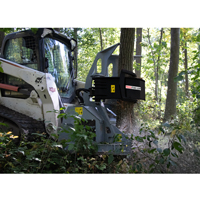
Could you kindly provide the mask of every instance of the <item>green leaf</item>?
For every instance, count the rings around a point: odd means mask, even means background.
[[[86,125],[85,127],[87,130],[91,130],[91,127]]]
[[[169,127],[170,127],[172,126],[168,123],[166,122],[162,124],[162,126]]]
[[[142,167],[141,163],[138,163],[136,166],[136,168],[138,171],[139,173],[141,171]]]
[[[39,28],[31,28],[31,30],[35,35],[37,33],[38,29]]]
[[[154,163],[149,166],[150,169],[155,166]]]
[[[149,147],[151,147],[151,142],[153,141],[149,141]]]
[[[58,115],[57,118],[62,118],[67,115],[66,114],[66,113],[62,113]]]
[[[163,132],[164,133],[165,133],[163,128],[161,127],[159,127],[159,130]]]
[[[162,158],[160,158],[159,161],[160,164],[164,164],[164,161],[166,161]]]
[[[111,153],[111,155],[109,155],[108,160],[108,164],[112,163],[114,159],[114,157]]]
[[[170,154],[170,150],[171,149],[167,148],[163,150],[163,154],[166,156],[168,156]]]
[[[3,126],[9,127],[7,124],[0,122],[0,125]]]
[[[181,81],[185,78],[183,76],[179,75],[178,76],[174,78],[175,83],[176,82]]]
[[[178,136],[180,135],[176,135],[176,136],[179,141],[180,142],[181,142],[181,138]]]
[[[167,43],[166,42],[162,42],[162,45],[166,48],[167,47]]]
[[[182,76],[186,74],[186,71],[183,71],[178,74],[181,76]]]
[[[150,138],[152,136],[148,135],[147,138],[148,141],[151,141]]]
[[[70,144],[69,143],[68,148],[69,151],[73,149],[74,148],[74,144]]]
[[[153,131],[148,131],[151,133],[151,138],[152,136],[155,140],[156,138],[156,137]]]
[[[176,163],[171,160],[168,161],[174,166],[176,166]]]
[[[105,164],[101,164],[101,166],[95,165],[98,169],[102,170],[106,169],[106,165]]]
[[[171,154],[173,157],[177,157],[178,159],[178,155],[175,153],[171,152]]]
[[[156,140],[154,140],[153,143],[157,146],[158,145],[158,141]]]
[[[183,135],[179,135],[179,136],[184,142],[186,145],[186,139]]]
[[[154,149],[148,150],[148,153],[153,153],[156,149],[155,147]]]
[[[37,136],[44,137],[44,135],[39,133],[31,133],[31,135],[36,135]]]
[[[79,160],[85,161],[85,160],[82,156],[78,158],[76,159]]]
[[[173,141],[173,147],[181,153],[182,153],[182,152],[184,149],[180,143],[175,141],[174,143]]]
[[[167,164],[167,168],[169,168],[171,163],[169,161]]]
[[[0,73],[3,73],[4,72],[2,67],[0,66]],[[1,65],[1,62],[0,64]]]
[[[155,62],[151,59],[149,59],[148,58],[147,63],[152,64]]]
[[[162,153],[162,149],[161,148],[157,148],[157,151],[160,153]]]
[[[143,138],[139,136],[136,136],[135,139],[139,142],[143,142]]]

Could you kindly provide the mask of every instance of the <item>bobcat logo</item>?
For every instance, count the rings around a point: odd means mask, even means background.
[[[41,78],[37,78],[35,81],[35,83],[42,83],[42,81],[43,75]]]

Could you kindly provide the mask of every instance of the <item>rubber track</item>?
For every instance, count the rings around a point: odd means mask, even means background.
[[[43,121],[38,121],[30,117],[15,111],[8,108],[4,106],[0,105],[0,116],[8,119],[14,122],[18,125],[21,130],[23,129],[25,130],[24,132],[29,135],[32,133],[41,133],[46,132],[45,130],[45,126]]]

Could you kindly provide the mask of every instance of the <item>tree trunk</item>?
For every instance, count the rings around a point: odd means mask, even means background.
[[[186,71],[185,76],[185,88],[186,96],[188,96],[188,89],[189,88],[188,84],[189,86],[188,81],[188,73],[187,72],[188,66],[187,51],[187,42],[185,42],[184,55],[184,61],[185,73]]]
[[[135,28],[121,28],[121,32],[120,41],[121,45],[120,46],[119,63],[118,74],[119,75],[121,71],[121,69],[125,69],[131,71],[132,73],[133,69],[133,60],[134,44],[135,32]],[[133,127],[134,115],[133,108],[134,104],[131,102],[129,102],[119,101],[117,105],[117,122],[116,124],[118,128],[122,131],[130,133],[133,131]]]
[[[148,35],[147,35],[150,47],[151,47],[151,52],[154,65],[154,69],[155,79],[155,92],[154,90],[155,94],[155,96],[156,102],[158,98],[157,91],[158,86],[157,81],[156,68],[157,70],[156,65],[155,56],[153,51],[153,47],[150,39],[149,27],[148,30]]]
[[[5,36],[4,32],[0,31],[0,48],[1,50],[2,43]]]
[[[99,28],[100,38],[101,52],[103,49],[103,45],[102,32],[101,28]]]
[[[171,28],[171,45],[170,60],[170,64],[168,78],[168,84],[167,97],[166,101],[165,110],[164,121],[166,121],[170,119],[172,117],[176,115],[176,108],[177,90],[177,82],[174,81],[174,79],[177,75],[178,71],[179,57],[179,53],[180,35],[180,28]]]
[[[159,64],[160,60],[160,57],[161,53],[159,52],[158,54],[157,65],[155,73],[156,82],[155,87],[155,91],[156,101],[158,101],[158,84],[159,76],[159,72],[160,62]],[[159,46],[161,46],[163,32],[163,28],[161,28],[160,35]]]
[[[160,100],[158,97],[159,86],[158,85],[159,76],[160,62],[161,49],[161,45],[163,33],[163,28],[161,28],[160,33],[160,38],[159,42],[160,52],[158,54],[157,64],[156,73],[156,87],[155,89],[157,97],[156,100],[159,104],[159,109],[160,111],[158,113],[158,117],[160,120],[161,116],[161,93],[160,96]],[[160,89],[162,86],[160,83]],[[162,82],[160,81],[161,84]]]
[[[141,55],[142,53],[142,48],[141,44],[142,40],[142,28],[137,28],[137,33],[136,48],[136,55]],[[135,71],[135,72],[137,76],[137,77],[141,77],[141,58],[137,58],[136,60],[137,68]]]
[[[74,28],[74,38],[77,42],[77,46],[74,51],[74,64],[76,71],[75,77],[77,77],[78,63],[78,39],[77,41],[78,37],[77,35],[78,29],[79,28]]]

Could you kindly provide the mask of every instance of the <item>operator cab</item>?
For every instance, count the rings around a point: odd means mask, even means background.
[[[72,53],[76,46],[76,41],[64,35],[59,33],[52,29],[48,28],[39,28],[35,34],[31,30],[27,30],[10,34],[5,37],[3,43],[1,50],[1,57],[8,60],[12,61],[30,68],[36,70],[51,74],[54,77],[57,88],[60,95],[63,103],[70,103],[74,98],[75,92],[74,81],[73,83],[75,71],[72,62],[73,58]],[[8,75],[4,75],[3,80],[4,83],[12,85],[19,86],[22,88],[26,88],[31,90],[31,86],[29,86],[22,80],[18,78]],[[4,91],[3,96],[7,96],[17,98],[22,98],[22,93],[21,95],[10,91]]]

